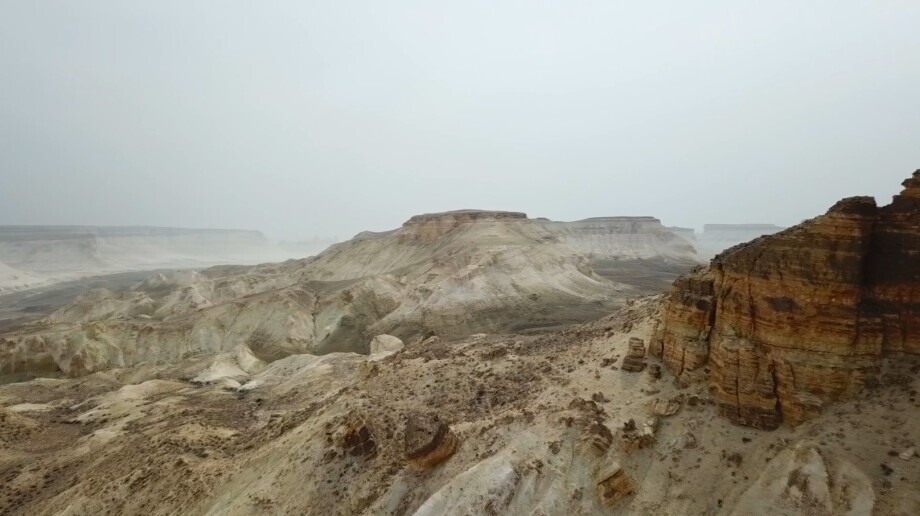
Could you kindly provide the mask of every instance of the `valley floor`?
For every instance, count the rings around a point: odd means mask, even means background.
[[[8,331],[25,323],[43,318],[55,310],[72,302],[90,290],[103,288],[115,291],[125,290],[158,273],[172,272],[178,269],[164,269],[126,272],[87,277],[0,295],[0,332]]]

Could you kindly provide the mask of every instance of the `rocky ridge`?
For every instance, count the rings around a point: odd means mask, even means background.
[[[903,183],[904,190],[888,206],[878,207],[872,198],[858,197],[841,200],[824,215],[784,231],[732,248],[715,257],[708,268],[700,269],[678,280],[668,297],[665,313],[650,349],[683,384],[707,379],[722,414],[737,424],[772,430],[784,422],[795,426],[818,415],[833,401],[852,398],[855,394],[878,383],[878,360],[893,353],[920,354],[920,170]]]
[[[127,292],[93,291],[41,321],[0,337],[0,372],[62,373],[73,376],[143,362],[174,362],[190,356],[228,352],[242,345],[267,363],[296,353],[369,352],[373,337],[385,333],[407,342],[435,333],[450,340],[483,331],[519,331],[599,318],[621,304],[627,296],[643,292],[640,288],[611,281],[595,274],[588,260],[532,219],[520,213],[468,210],[415,216],[397,230],[381,233],[363,233],[308,259],[252,267],[224,266],[202,271],[155,275]]]

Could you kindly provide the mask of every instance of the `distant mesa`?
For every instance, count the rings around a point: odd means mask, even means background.
[[[279,261],[290,256],[288,251],[272,246],[264,235],[259,231],[224,229],[197,229],[137,226],[0,226],[0,276],[0,292],[16,290],[89,276],[119,272],[168,268],[197,268],[221,264],[251,264],[268,261]],[[294,254],[301,257],[307,254]]]
[[[786,228],[772,224],[705,224],[702,234],[691,228],[673,226],[666,229],[693,245],[701,257],[708,259],[725,250],[734,246],[762,236],[776,233]]]

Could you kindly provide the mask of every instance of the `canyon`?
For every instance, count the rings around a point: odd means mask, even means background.
[[[361,233],[312,257],[279,263],[154,273],[130,288],[95,289],[42,318],[0,333],[0,492],[0,514],[96,513],[199,514],[301,513],[314,514],[753,514],[768,506],[777,515],[910,515],[920,512],[920,404],[916,383],[920,370],[920,170],[889,205],[880,207],[870,198],[846,198],[817,218],[721,252],[706,266],[690,240],[651,217],[608,217],[569,222],[532,219],[519,212],[465,210],[417,215],[391,231]]]

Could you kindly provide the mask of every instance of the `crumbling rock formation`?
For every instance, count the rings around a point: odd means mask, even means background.
[[[418,470],[427,470],[448,459],[456,451],[458,440],[448,424],[435,415],[416,413],[408,415],[404,436],[406,456],[412,466]]]
[[[629,341],[629,348],[627,355],[624,359],[621,367],[624,371],[635,372],[640,372],[644,370],[646,366],[645,356],[646,352],[644,342],[641,338],[632,337]]]
[[[598,486],[599,495],[604,504],[609,507],[617,505],[622,499],[635,493],[635,484],[628,474],[627,474],[618,463],[613,463],[607,468],[603,470],[599,476],[600,480]]]
[[[640,428],[633,419],[627,420],[619,430],[620,446],[621,450],[626,453],[631,453],[640,449],[653,445],[656,441],[655,436],[658,426],[658,418],[652,415]]]
[[[614,436],[607,426],[601,421],[594,420],[587,426],[585,439],[590,443],[591,450],[598,456],[603,456],[606,454],[614,440]]]
[[[675,282],[651,351],[661,356],[667,369],[685,383],[701,379],[709,369],[709,381],[720,412],[738,424],[773,430],[783,421],[795,425],[820,413],[824,405],[860,391],[884,354],[896,352],[920,354],[920,170],[902,184],[906,187],[888,206],[878,207],[872,198],[858,197],[841,200],[824,215],[787,230],[732,248],[715,257],[708,268],[697,270]]]

